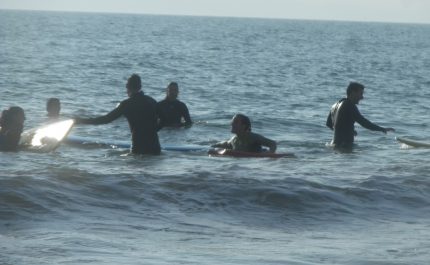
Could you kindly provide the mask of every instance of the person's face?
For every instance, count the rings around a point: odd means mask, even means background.
[[[178,86],[174,85],[171,85],[167,87],[166,91],[166,95],[169,101],[173,101],[177,99],[179,92]]]
[[[231,132],[235,134],[240,134],[246,131],[245,130],[246,125],[242,123],[241,118],[236,116],[234,116],[231,123]]]
[[[363,99],[364,89],[359,89],[356,91],[352,90],[350,97],[349,97],[351,101],[355,104],[358,104],[360,100],[362,100]]]
[[[49,113],[52,115],[59,115],[61,108],[60,104],[61,103],[57,102],[53,104],[52,104],[49,109]]]

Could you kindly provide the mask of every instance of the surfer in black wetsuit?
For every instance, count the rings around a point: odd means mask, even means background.
[[[158,102],[158,104],[163,111],[164,111],[168,118],[170,122],[165,126],[175,127],[179,127],[193,124],[190,117],[189,111],[185,103],[182,102],[177,99],[179,92],[178,84],[175,82],[171,82],[167,85],[166,92],[166,98],[163,100]],[[182,122],[182,118],[184,118],[184,122]]]
[[[354,129],[354,123],[357,122],[362,126],[373,131],[380,131],[386,134],[389,131],[394,131],[394,128],[383,128],[369,121],[361,115],[356,105],[363,98],[364,88],[362,84],[355,82],[351,82],[348,86],[346,91],[347,93],[347,97],[340,100],[332,106],[325,125],[334,131],[332,145],[337,146],[351,146],[357,133]]]
[[[24,111],[21,107],[13,106],[2,112],[0,118],[0,151],[17,151],[18,146],[23,129],[23,125],[26,118],[25,117]]]
[[[117,107],[106,115],[95,118],[86,119],[80,118],[75,119],[75,123],[80,124],[92,124],[96,125],[109,123],[123,115],[127,118],[130,128],[132,141],[131,152],[137,154],[145,154],[160,155],[161,149],[157,132],[162,128],[167,121],[167,118],[162,110],[158,106],[156,101],[152,98],[145,95],[141,90],[141,78],[136,74],[132,74],[128,79],[126,85],[127,91],[129,98],[119,103]]]
[[[49,98],[46,104],[46,106],[47,116],[51,118],[55,118],[55,119],[59,117],[61,108],[60,100],[57,98]]]

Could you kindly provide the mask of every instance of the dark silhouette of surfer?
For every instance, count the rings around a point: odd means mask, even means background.
[[[193,124],[190,117],[189,111],[185,103],[177,99],[179,92],[179,85],[175,82],[171,82],[167,85],[166,92],[166,98],[163,100],[158,102],[158,104],[163,111],[164,111],[168,118],[169,122],[166,126],[175,127],[179,127]],[[185,120],[182,123],[182,117]]]
[[[16,106],[12,106],[7,109],[2,111],[0,118],[0,151],[17,151],[21,135],[23,131],[23,125],[26,118],[24,112],[22,108]]]
[[[51,118],[58,118],[60,114],[61,106],[60,100],[57,98],[49,98],[46,104],[46,106],[47,116]]]
[[[106,115],[95,118],[83,119],[85,118],[75,118],[75,124],[92,124],[96,125],[109,123],[124,115],[129,123],[132,141],[131,152],[135,154],[145,154],[160,155],[161,149],[157,132],[166,124],[168,120],[164,113],[157,104],[157,102],[152,98],[144,94],[141,90],[141,78],[136,74],[132,74],[128,79],[126,85],[126,90],[129,97],[118,104],[118,106]]]
[[[332,106],[325,125],[334,131],[333,138],[331,144],[334,146],[338,146],[351,147],[354,141],[354,137],[358,135],[354,128],[355,121],[357,122],[362,126],[373,131],[380,131],[386,134],[389,131],[396,131],[392,128],[384,128],[372,123],[361,115],[356,105],[363,99],[364,87],[363,85],[357,82],[351,82],[348,86],[346,90],[347,97],[340,100]]]

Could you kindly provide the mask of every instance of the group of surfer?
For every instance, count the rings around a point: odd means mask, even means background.
[[[179,127],[191,125],[192,121],[186,104],[176,99],[179,92],[178,84],[172,81],[168,84],[166,90],[166,98],[159,102],[141,92],[141,78],[136,74],[131,74],[126,83],[126,90],[129,98],[120,102],[117,107],[105,115],[94,118],[87,118],[75,117],[75,124],[91,124],[95,125],[109,123],[122,116],[126,118],[129,124],[132,139],[131,152],[135,154],[148,154],[157,155],[161,153],[161,148],[158,137],[158,131],[165,126]],[[332,146],[351,146],[357,133],[354,129],[354,123],[357,122],[362,126],[370,130],[383,132],[394,131],[394,128],[383,128],[370,122],[361,115],[356,105],[363,98],[364,86],[356,82],[351,82],[348,86],[346,92],[347,96],[333,105],[328,116],[326,125],[334,131]],[[248,152],[262,152],[262,146],[269,147],[268,152],[275,153],[277,146],[276,142],[261,135],[251,132],[251,121],[246,115],[238,114],[233,117],[231,124],[231,133],[236,135],[227,141],[217,143],[211,146]],[[16,151],[25,118],[24,111],[19,107],[11,107],[2,112],[0,119],[0,151]],[[46,109],[49,117],[58,117],[61,107],[58,98],[50,98],[47,103]]]

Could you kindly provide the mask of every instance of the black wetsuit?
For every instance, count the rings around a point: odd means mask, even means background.
[[[0,127],[0,151],[14,151],[16,148],[16,146],[11,148],[9,145],[11,144],[6,142],[8,141],[7,140],[5,136],[6,132],[13,126],[17,128],[18,128],[18,133],[21,134],[23,130],[23,125],[21,124],[17,124],[4,128]]]
[[[356,105],[346,98],[343,98],[333,105],[331,109],[327,119],[326,126],[334,130],[332,144],[337,145],[351,145],[354,141],[354,123],[357,122],[362,126],[370,130],[375,131],[384,131],[384,128],[374,124],[362,116],[359,111]]]
[[[9,149],[8,145],[7,145],[5,137],[5,132],[6,134],[7,129],[1,129],[0,132],[0,151],[10,151],[7,149]]]
[[[78,123],[89,124],[104,124],[109,123],[123,115],[127,118],[130,128],[132,141],[131,152],[137,154],[151,154],[156,155],[160,154],[161,148],[157,132],[167,123],[167,118],[162,110],[158,106],[156,101],[152,98],[145,95],[140,90],[140,92],[132,94],[128,99],[124,100],[113,110],[107,114],[96,118],[84,119],[78,119]]]
[[[163,111],[164,111],[167,116],[169,120],[169,124],[167,125],[181,125],[182,123],[182,117],[184,118],[185,122],[185,124],[191,124],[192,122],[190,116],[189,111],[185,103],[182,102],[178,100],[173,101],[169,101],[167,98],[163,100],[158,102],[158,104]]]

